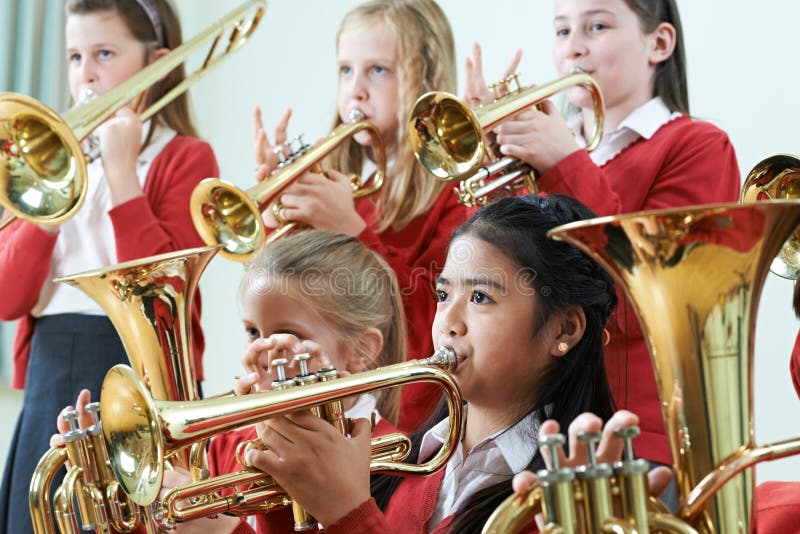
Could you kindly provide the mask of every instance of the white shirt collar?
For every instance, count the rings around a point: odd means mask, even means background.
[[[605,132],[598,148],[589,155],[597,165],[602,165],[615,157],[626,147],[641,138],[650,139],[663,125],[680,116],[681,112],[671,112],[660,97],[655,97],[631,112],[619,125],[614,131]],[[567,121],[569,127],[575,134],[577,143],[582,147],[586,145],[586,141],[582,136],[582,114],[578,113]]]

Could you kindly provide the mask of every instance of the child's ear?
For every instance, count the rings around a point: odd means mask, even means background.
[[[383,336],[380,330],[373,327],[371,327],[358,334],[355,345],[356,349],[348,356],[347,369],[350,373],[355,373],[367,370],[373,367],[383,347]]]
[[[550,351],[551,356],[556,357],[560,357],[565,355],[581,340],[586,328],[586,320],[583,308],[579,306],[572,306],[562,313],[560,321],[560,330],[556,330],[556,335],[551,344]]]
[[[663,21],[654,31],[649,34],[650,41],[651,41],[649,57],[650,64],[655,65],[667,60],[673,54],[676,44],[677,34],[673,25]]]
[[[162,47],[152,51],[148,55],[147,59],[148,61],[148,65],[167,55],[170,51],[170,49]]]

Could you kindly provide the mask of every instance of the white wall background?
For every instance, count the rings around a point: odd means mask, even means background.
[[[305,133],[308,140],[327,134],[334,108],[336,91],[335,36],[340,19],[358,0],[271,0],[261,26],[248,44],[192,89],[193,107],[203,136],[213,144],[224,177],[242,186],[250,186],[253,166],[251,112],[254,105],[262,105],[269,130],[287,106],[295,110],[289,134]],[[761,159],[776,152],[800,152],[796,129],[800,114],[793,91],[800,77],[790,66],[800,51],[794,22],[800,18],[800,4],[793,0],[766,0],[756,3],[743,0],[701,1],[679,0],[686,36],[692,110],[695,115],[710,120],[728,132],[735,146],[744,175]],[[458,57],[462,65],[476,39],[483,45],[487,81],[499,76],[516,47],[525,51],[520,69],[527,83],[547,81],[555,76],[551,58],[553,4],[551,0],[496,0],[490,3],[471,0],[439,0],[453,25]],[[798,324],[791,311],[792,284],[771,274],[763,295],[756,338],[755,397],[757,440],[762,443],[800,434],[800,420],[790,415],[800,408],[788,376],[788,359]],[[213,261],[202,281],[203,321],[207,339],[205,392],[215,393],[229,388],[232,375],[236,373],[243,340],[235,292],[243,267],[220,258]],[[236,3],[213,0],[177,0],[186,36],[191,36]],[[800,457],[761,465],[758,479],[800,479]]]

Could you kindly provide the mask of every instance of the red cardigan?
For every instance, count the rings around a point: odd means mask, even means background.
[[[176,136],[152,162],[144,187],[144,195],[132,199],[108,211],[114,230],[118,262],[122,262],[204,245],[193,227],[188,207],[192,191],[199,180],[220,174],[211,146],[195,138]],[[35,306],[49,270],[49,262],[58,236],[46,233],[34,224],[18,220],[4,229],[0,241],[0,293],[4,294],[0,302],[0,320],[19,320],[14,343],[14,368],[12,386],[21,390],[24,385],[34,321],[29,311]],[[201,302],[199,292],[195,296],[192,314],[192,342],[198,381],[203,379],[202,356],[204,341],[200,323]]]
[[[375,212],[373,200],[365,196],[356,202],[356,210],[368,224],[358,237],[367,246],[381,255],[393,269],[397,276],[406,316],[408,359],[430,357],[434,349],[431,338],[431,327],[436,309],[434,294],[436,280],[445,263],[447,248],[453,233],[467,218],[467,209],[459,203],[453,185],[445,189],[427,213],[418,217],[400,231],[388,230],[378,234],[372,230]],[[441,390],[437,386],[429,384],[411,384],[402,389],[398,427],[405,434],[412,434],[433,411],[440,397]]]
[[[734,150],[726,134],[711,124],[681,116],[665,124],[649,139],[639,139],[601,167],[594,165],[586,151],[576,151],[538,179],[538,185],[543,192],[570,195],[583,202],[600,216],[663,208],[710,203],[738,201],[740,176]],[[638,321],[632,308],[618,287],[620,303],[609,325],[611,340],[606,349],[606,368],[613,394],[619,408],[629,409],[639,414],[642,433],[636,440],[637,455],[664,464],[672,463],[662,417],[657,388],[647,347]]]
[[[216,436],[210,443],[207,458],[208,466],[211,476],[230,473],[243,469],[241,465],[235,460],[235,452],[239,442],[252,440],[257,437],[254,426],[244,428]],[[293,527],[294,523],[291,507],[287,507],[265,514],[255,515],[258,534],[291,534],[295,532]],[[381,418],[375,426],[373,436],[382,436],[397,432],[396,428],[385,418]],[[253,534],[253,530],[243,517],[240,523],[231,534]],[[229,490],[222,493],[229,494]]]

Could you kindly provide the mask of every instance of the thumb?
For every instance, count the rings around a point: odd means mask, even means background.
[[[672,472],[669,468],[661,466],[652,470],[648,473],[648,483],[651,495],[658,496],[662,495],[672,480]]]
[[[354,440],[359,441],[371,441],[371,432],[372,434],[371,422],[365,418],[358,418],[353,420],[350,437]]]
[[[512,485],[515,493],[518,495],[523,495],[531,489],[533,485],[537,483],[537,479],[534,473],[526,470],[515,475],[512,481]]]
[[[540,104],[543,112],[549,116],[560,115],[560,114],[555,104],[549,100],[543,100]]]

